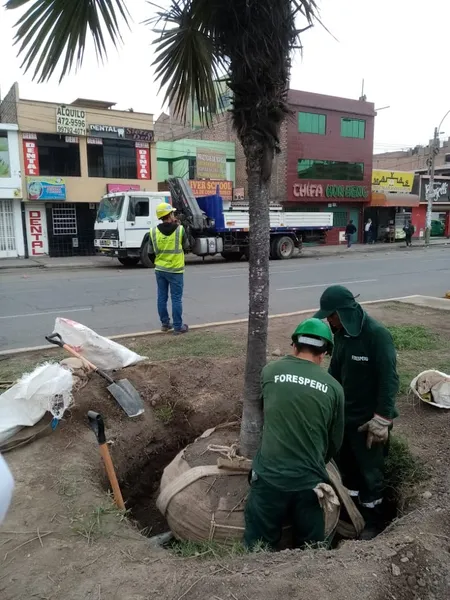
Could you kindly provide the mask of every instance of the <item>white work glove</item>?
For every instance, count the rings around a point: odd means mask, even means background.
[[[339,500],[332,486],[328,484],[324,483],[319,483],[313,490],[316,494],[318,498],[319,503],[323,510],[329,512],[333,512],[335,509],[335,507],[340,505]]]
[[[392,421],[379,415],[375,414],[371,420],[358,428],[358,432],[367,432],[367,448],[370,449],[373,443],[378,443],[385,444],[389,438],[389,428],[392,423]]]

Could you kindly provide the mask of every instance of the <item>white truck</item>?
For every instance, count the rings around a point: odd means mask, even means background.
[[[223,210],[223,200],[218,194],[201,198],[195,198],[187,181],[179,178],[169,180],[170,192],[156,192],[134,191],[106,194],[101,200],[96,219],[94,244],[97,251],[103,255],[116,257],[124,266],[133,266],[140,262],[148,268],[153,266],[148,254],[149,230],[160,222],[156,217],[156,206],[162,202],[170,202],[177,210],[177,216],[189,235],[192,253],[202,257],[220,254],[227,260],[239,260],[244,256],[248,257],[249,237],[249,212],[244,208]],[[271,259],[288,259],[292,257],[296,248],[301,248],[303,240],[323,241],[327,231],[333,227],[333,214],[326,212],[285,212],[279,206],[270,210]]]

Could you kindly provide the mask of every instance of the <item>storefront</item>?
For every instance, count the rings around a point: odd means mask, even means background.
[[[372,220],[371,240],[374,242],[395,242],[405,238],[404,227],[410,220],[414,225],[416,220],[415,213],[419,206],[419,197],[414,194],[407,194],[387,191],[383,193],[377,192],[372,192],[370,203],[364,211],[364,224],[368,223],[368,219]],[[416,232],[417,238],[420,234],[416,227]]]
[[[369,188],[365,185],[358,185],[351,183],[343,185],[332,182],[319,183],[315,181],[298,181],[293,184],[290,198],[285,208],[290,211],[313,212],[333,212],[333,229],[326,234],[326,245],[336,245],[345,242],[345,228],[351,219],[357,230],[356,238],[359,242],[362,237],[363,209],[369,198]]]
[[[426,223],[427,203],[428,195],[431,191],[432,197],[432,210],[431,235],[435,237],[450,237],[450,176],[439,176],[435,177],[434,183],[432,192],[430,189],[429,175],[417,175],[414,184],[414,189],[419,194],[420,200],[420,204],[415,213],[415,218],[413,222],[416,226],[416,232],[418,228],[424,233],[426,228]]]
[[[18,136],[18,125],[0,124],[0,259],[9,258],[24,257],[25,253],[22,218],[21,203],[22,197],[20,167],[20,160]]]

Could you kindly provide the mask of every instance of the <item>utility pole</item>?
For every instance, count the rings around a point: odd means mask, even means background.
[[[435,161],[436,154],[439,153],[439,128],[436,127],[434,131],[434,135],[430,150],[430,156],[428,160],[429,172],[429,181],[427,197],[426,227],[425,236],[425,245],[429,246],[430,242],[431,232],[432,210],[434,191]]]

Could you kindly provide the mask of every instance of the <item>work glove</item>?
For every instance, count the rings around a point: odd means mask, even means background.
[[[320,505],[322,509],[328,512],[333,512],[337,506],[341,505],[340,504],[339,500],[332,486],[328,484],[324,483],[319,483],[313,490],[316,494]]]
[[[367,448],[370,449],[373,443],[379,443],[383,444],[387,443],[389,436],[389,428],[393,421],[378,415],[376,413],[371,420],[358,428],[358,432],[367,432]]]

